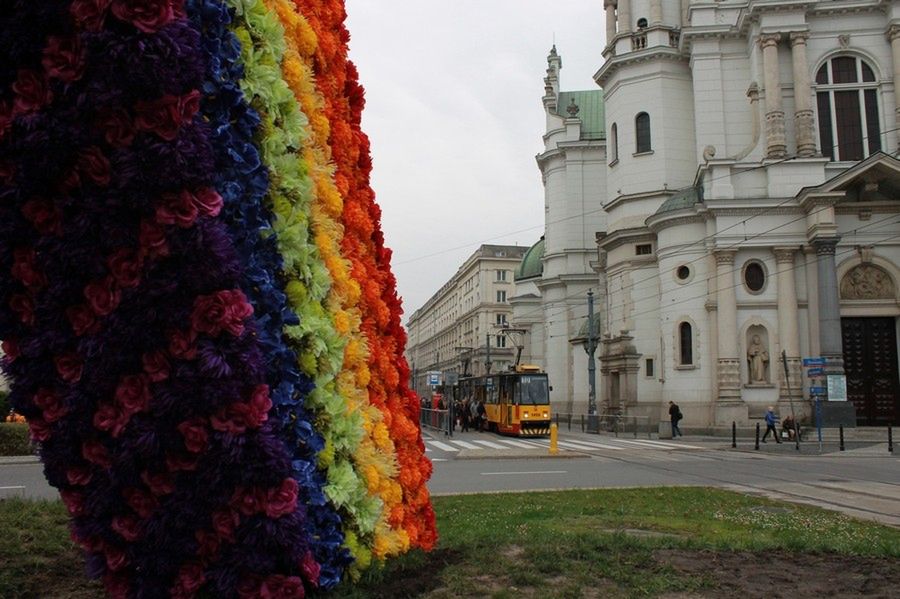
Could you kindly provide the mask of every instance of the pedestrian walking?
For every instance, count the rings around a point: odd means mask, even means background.
[[[461,432],[468,432],[469,428],[470,415],[470,411],[469,398],[467,398],[462,401],[460,412]]]
[[[762,442],[766,444],[766,439],[771,431],[777,443],[780,444],[781,442],[776,426],[779,418],[774,412],[774,406],[769,406],[765,416],[765,419],[767,428],[762,438]]]
[[[669,412],[673,439],[679,436],[683,436],[683,435],[679,427],[679,422],[683,417],[681,412],[679,406],[672,401],[669,401]]]
[[[479,432],[483,432],[486,420],[486,411],[483,400],[478,402],[477,410],[478,418],[477,423]]]

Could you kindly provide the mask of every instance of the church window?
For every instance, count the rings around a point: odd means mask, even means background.
[[[617,124],[613,123],[610,130],[610,164],[612,165],[618,161],[618,147]]]
[[[636,153],[651,152],[651,140],[650,119],[649,114],[645,112],[641,112],[635,117],[636,145]]]
[[[676,268],[676,276],[679,281],[686,281],[690,276],[691,272],[689,267],[685,265],[682,265]]]
[[[496,300],[499,304],[500,303],[506,302],[506,291],[497,291],[496,294]]]
[[[690,323],[686,322],[681,322],[678,329],[679,335],[679,348],[680,366],[686,366],[693,365],[693,349],[692,328]]]
[[[874,72],[866,62],[857,57],[839,56],[828,61],[820,67],[816,75],[819,136],[823,155],[835,161],[861,160],[881,149],[881,139],[877,84]]]
[[[637,28],[639,29],[643,29],[647,27],[648,25],[648,20],[645,18],[639,18],[637,21]]]
[[[766,273],[763,264],[757,261],[750,261],[745,265],[743,275],[744,283],[748,291],[755,294],[762,292],[765,286],[766,278]]]
[[[654,377],[654,360],[651,358],[647,358],[645,361],[645,377]]]
[[[652,244],[639,244],[635,246],[635,251],[636,255],[648,255],[652,254]]]
[[[506,336],[504,335],[498,335],[496,338],[496,347],[499,348],[505,348],[506,346]]]

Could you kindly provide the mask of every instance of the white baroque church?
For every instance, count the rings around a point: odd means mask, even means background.
[[[900,313],[900,134],[900,0],[605,0],[607,42],[593,91],[564,91],[561,87],[562,58],[552,48],[544,81],[545,147],[537,159],[545,190],[545,232],[517,269],[512,323],[529,330],[524,359],[548,370],[556,412],[582,414],[588,409],[587,292],[593,291],[596,334],[597,410],[666,421],[669,400],[679,403],[689,429],[747,424],[774,404],[784,416],[792,407],[808,419],[812,409],[810,387],[819,387],[829,418],[854,418],[858,425],[900,424],[900,380],[898,376],[898,317]],[[824,357],[823,377],[811,380],[801,358]]]

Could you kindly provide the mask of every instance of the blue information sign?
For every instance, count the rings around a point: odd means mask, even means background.
[[[807,374],[809,377],[813,377],[824,376],[825,372],[824,367],[812,367],[808,369]]]
[[[809,388],[809,390],[811,395],[824,395],[826,391],[826,387],[814,386],[813,386]]]
[[[440,372],[429,372],[428,375],[428,384],[431,386],[435,386],[440,385]]]
[[[826,366],[826,361],[824,357],[804,357],[802,360],[802,364],[806,367],[811,366]]]

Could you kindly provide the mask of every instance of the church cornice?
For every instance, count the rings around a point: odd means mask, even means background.
[[[661,196],[663,201],[674,194],[675,190],[663,189],[658,189],[649,191],[629,194],[621,194],[617,196],[604,205],[603,208],[608,212],[616,208],[633,201],[637,201]]]
[[[660,60],[672,62],[688,62],[688,56],[684,55],[679,49],[665,46],[657,46],[642,50],[630,52],[621,56],[611,57],[597,72],[594,76],[595,82],[602,87],[606,88],[606,83],[611,76],[622,67]]]
[[[625,244],[646,241],[652,242],[656,240],[656,236],[645,227],[630,228],[617,230],[610,233],[601,240],[599,238],[597,242],[599,248],[608,252]]]
[[[702,212],[698,211],[699,206],[693,207],[671,212],[661,215],[653,215],[647,218],[645,222],[648,228],[654,233],[676,226],[694,223],[703,222],[707,219]]]

